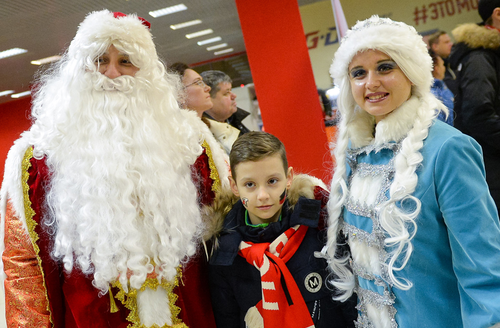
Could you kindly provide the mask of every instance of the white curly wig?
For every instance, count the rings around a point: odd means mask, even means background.
[[[51,174],[47,195],[50,218],[46,223],[54,234],[54,257],[63,261],[65,270],[70,272],[76,266],[85,273],[93,275],[95,287],[106,293],[110,283],[118,279],[124,287],[140,288],[149,273],[156,272],[158,279],[172,279],[183,260],[194,254],[203,228],[199,211],[196,188],[191,179],[191,165],[202,151],[199,130],[193,126],[199,119],[195,114],[180,110],[177,101],[180,84],[178,77],[165,71],[165,67],[158,57],[150,31],[136,15],[115,17],[112,12],[104,10],[89,14],[81,24],[74,39],[60,61],[40,78],[33,102],[33,127],[23,134],[23,139],[34,146],[34,158],[46,158]],[[111,46],[129,55],[132,64],[139,68],[135,76],[125,76],[109,79],[98,72],[95,60]],[[111,88],[102,87],[103,83]]]
[[[387,264],[391,283],[398,288],[407,289],[411,287],[411,282],[397,278],[393,273],[404,268],[412,252],[411,240],[417,230],[415,219],[420,211],[420,201],[412,196],[418,180],[416,170],[422,160],[422,156],[419,152],[428,133],[428,129],[437,114],[436,110],[447,111],[446,107],[431,94],[430,89],[433,82],[432,71],[432,62],[423,39],[412,26],[386,18],[373,17],[359,22],[348,31],[334,57],[330,72],[335,83],[341,88],[337,102],[340,119],[335,150],[336,166],[331,185],[331,196],[328,204],[329,218],[327,258],[335,278],[333,283],[341,292],[336,299],[345,300],[352,294],[355,284],[353,273],[347,268],[348,256],[336,257],[337,239],[342,227],[342,211],[349,192],[347,185],[346,152],[350,141],[353,148],[393,141],[398,141],[403,138],[401,149],[395,159],[395,176],[389,192],[390,196],[388,201],[380,205],[378,212],[380,223],[386,234],[385,245],[394,249]],[[375,118],[357,105],[353,97],[347,68],[355,55],[366,50],[379,50],[393,59],[412,84],[411,98],[389,115],[375,126]],[[409,213],[400,209],[395,203],[407,199],[412,199],[415,204],[415,210]],[[400,267],[394,267],[396,262],[403,263]],[[408,114],[409,103],[412,109]]]

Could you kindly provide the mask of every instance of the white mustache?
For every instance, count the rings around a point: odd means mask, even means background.
[[[132,92],[134,88],[136,81],[134,77],[126,75],[111,79],[100,73],[97,73],[94,77],[93,86],[96,91],[119,91],[127,94]]]

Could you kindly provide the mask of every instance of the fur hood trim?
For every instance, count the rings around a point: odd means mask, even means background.
[[[26,137],[20,137],[9,150],[5,164],[5,170],[0,193],[0,210],[2,222],[0,230],[2,232],[1,239],[1,245],[3,245],[3,234],[4,224],[7,202],[9,202],[12,206],[16,216],[20,218],[27,232],[26,220],[25,217],[24,198],[22,180],[22,162],[27,149],[30,146]]]
[[[500,33],[495,30],[490,30],[482,26],[476,24],[470,23],[460,25],[453,30],[452,34],[456,41],[456,43],[465,43],[468,47],[473,49],[480,48],[490,49],[494,50],[500,47]]]
[[[419,114],[419,107],[423,105],[416,96],[412,96],[409,100],[405,102],[377,124],[375,125],[374,117],[358,107],[358,105],[352,121],[347,124],[348,136],[352,144],[352,148],[358,148],[371,144],[378,146],[390,141],[396,141],[400,140],[406,136],[412,127],[415,120]]]
[[[349,80],[348,67],[354,56],[360,52],[368,50],[377,50],[386,54],[396,62],[406,76],[409,78],[420,95],[424,94],[429,91],[434,79],[432,76],[432,60],[429,55],[426,45],[422,38],[412,26],[386,18],[381,18],[375,15],[363,21],[359,21],[348,31],[342,40],[339,48],[336,52],[330,69],[330,73],[336,84],[342,88]]]
[[[201,211],[202,218],[206,225],[206,232],[204,236],[204,240],[215,239],[222,230],[224,220],[227,215],[239,198],[233,194],[230,190],[225,190],[216,196],[212,205],[203,207]],[[314,188],[318,186],[328,191],[328,189],[324,182],[317,178],[304,174],[298,174],[294,176],[292,184],[287,195],[288,203],[291,208],[296,204],[300,196],[310,199],[315,199]]]

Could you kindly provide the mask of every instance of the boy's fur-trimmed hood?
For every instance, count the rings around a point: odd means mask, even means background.
[[[216,246],[216,241],[218,236],[222,230],[224,221],[225,218],[234,205],[240,199],[229,190],[225,190],[218,194],[214,200],[213,204],[209,206],[205,206],[201,209],[202,218],[206,226],[204,237],[205,242],[206,241],[214,238],[214,246]],[[324,182],[317,178],[306,174],[298,174],[293,177],[293,181],[287,195],[289,207],[292,208],[298,201],[299,197],[304,197],[310,199],[315,199],[314,188],[318,186],[328,191],[328,189]]]

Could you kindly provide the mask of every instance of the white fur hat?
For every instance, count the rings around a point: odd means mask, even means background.
[[[345,85],[342,80],[348,79],[348,66],[352,59],[358,52],[370,49],[377,50],[385,53],[395,61],[403,72],[414,85],[412,93],[419,95],[425,94],[429,91],[433,81],[432,73],[432,60],[428,53],[426,45],[422,38],[413,27],[401,22],[397,22],[387,18],[381,18],[375,15],[363,21],[359,21],[348,31],[342,40],[340,46],[335,55],[330,71],[332,77],[337,85],[341,86]]]
[[[126,51],[135,65],[141,68],[143,67],[142,57],[149,57],[149,62],[157,60],[157,55],[155,46],[149,29],[150,23],[134,14],[126,15],[119,13],[114,13],[106,10],[89,13],[80,25],[76,34],[68,49],[68,57],[71,59],[84,59],[85,65],[91,67],[95,58],[102,53],[112,44]]]

